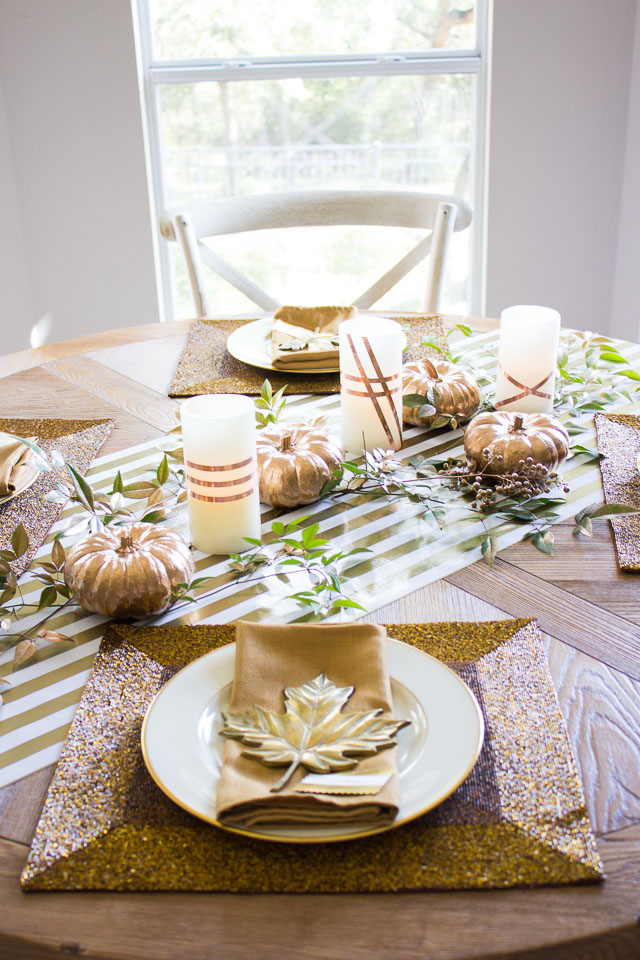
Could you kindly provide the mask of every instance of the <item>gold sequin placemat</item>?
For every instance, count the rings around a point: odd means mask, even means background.
[[[250,319],[209,320],[198,319],[192,324],[187,342],[181,355],[169,391],[169,396],[184,397],[202,394],[228,393],[259,394],[263,381],[268,378],[274,391],[288,384],[290,394],[335,393],[340,389],[339,374],[300,374],[255,368],[232,357],[226,349],[227,338],[238,328],[254,321]],[[432,349],[420,346],[421,342],[428,337],[444,344],[444,330],[441,320],[435,316],[394,317],[405,326],[408,346],[404,354],[405,361],[418,360],[434,353]]]
[[[254,840],[226,833],[193,817],[170,801],[151,780],[140,753],[140,728],[150,701],[177,668],[235,639],[234,625],[142,628],[114,625],[105,637],[54,775],[21,879],[25,890],[176,890],[250,892],[353,892],[488,888],[600,881],[603,871],[536,622],[513,620],[499,622],[389,625],[387,633],[449,663],[473,689],[485,716],[486,736],[480,759],[469,777],[446,802],[419,819],[382,835],[334,844],[295,845]]]
[[[640,455],[640,415],[596,414],[595,419],[599,453],[603,455],[600,465],[606,503],[623,503],[640,509],[640,473],[637,460]],[[640,515],[611,520],[620,570],[625,571],[640,571]]]
[[[55,449],[80,473],[84,474],[115,425],[115,420],[111,419],[30,419],[0,418],[0,431],[26,437],[34,436],[38,438],[38,444],[48,453]],[[30,545],[27,552],[10,565],[14,573],[18,576],[28,567],[51,526],[61,514],[65,504],[50,503],[44,499],[44,495],[55,487],[56,481],[62,477],[68,479],[66,472],[53,471],[49,473],[41,473],[31,487],[14,499],[0,506],[0,549],[9,549],[13,532],[21,521],[29,538]]]

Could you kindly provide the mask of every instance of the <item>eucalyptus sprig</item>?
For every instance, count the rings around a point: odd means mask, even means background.
[[[584,432],[588,429],[577,421],[583,414],[605,410],[608,405],[626,402],[631,403],[634,399],[630,390],[632,384],[640,381],[640,373],[632,369],[627,359],[620,353],[618,348],[609,338],[582,331],[572,331],[561,335],[557,364],[554,412],[568,414],[567,429],[571,436]],[[594,453],[581,447],[580,452]],[[640,386],[634,386],[634,393],[640,390]]]
[[[229,589],[230,585],[242,582],[253,583],[275,578],[282,581],[298,574],[305,574],[309,587],[285,596],[317,615],[326,616],[346,607],[364,610],[364,608],[345,594],[340,576],[340,568],[344,562],[356,554],[369,553],[368,548],[356,548],[346,552],[335,549],[328,540],[319,536],[319,523],[314,523],[300,530],[308,515],[285,524],[275,519],[271,525],[271,536],[266,544],[255,538],[244,538],[252,549],[229,556],[229,576],[224,582],[205,590],[206,585],[215,582],[215,577],[198,577],[189,583],[178,584],[172,602],[175,606],[197,602],[217,595]]]
[[[95,532],[133,522],[162,523],[187,499],[181,450],[164,451],[158,464],[146,471],[145,479],[127,484],[118,470],[105,493],[97,489],[56,451],[49,454],[30,440],[27,445],[33,448],[35,463],[42,472],[57,471],[53,489],[44,496],[48,501],[59,504],[70,501],[77,509],[54,537],[50,560],[32,562],[29,575],[42,586],[36,602],[26,600],[12,565],[30,550],[29,536],[21,522],[12,533],[11,548],[0,551],[0,645],[2,649],[14,648],[14,668],[32,659],[41,643],[73,642],[72,638],[46,628],[45,624],[63,609],[79,605],[73,599],[64,578],[65,550],[62,539],[86,532]],[[332,547],[326,539],[319,537],[317,523],[298,531],[307,516],[284,525],[281,521],[273,521],[271,539],[264,548],[259,540],[248,540],[249,547],[258,548],[230,556],[228,576],[210,590],[203,590],[214,578],[202,577],[177,585],[170,599],[170,607],[194,602],[223,592],[239,581],[252,582],[301,574],[306,575],[306,584],[288,597],[313,613],[324,616],[346,607],[363,608],[344,593],[339,568],[345,560],[357,553],[369,552],[362,548],[345,553]],[[276,395],[268,394],[275,423],[283,405],[281,390]],[[42,617],[25,628],[22,621],[41,613]]]
[[[277,422],[284,408],[285,404],[284,393],[288,385],[285,385],[274,393],[270,382],[267,378],[262,385],[260,395],[255,399],[256,411],[256,423],[259,428],[263,428],[272,423]],[[260,412],[264,410],[266,413]]]
[[[561,476],[554,473],[548,475],[538,464],[523,462],[515,472],[494,473],[485,468],[471,470],[465,458],[429,459],[421,455],[412,456],[406,464],[399,461],[395,452],[376,449],[364,452],[363,462],[343,461],[323,489],[320,497],[333,499],[358,495],[419,504],[424,510],[420,518],[426,522],[432,534],[437,536],[454,513],[457,521],[473,520],[484,526],[484,535],[480,545],[483,558],[492,566],[500,546],[487,521],[493,518],[531,527],[524,537],[537,549],[549,556],[553,554],[554,540],[552,524],[561,517],[556,508],[565,503],[569,488]],[[591,534],[591,519],[602,519],[639,513],[637,509],[621,504],[609,504],[587,508],[576,517],[576,533]]]

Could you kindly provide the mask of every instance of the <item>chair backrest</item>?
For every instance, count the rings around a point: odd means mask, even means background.
[[[465,229],[472,220],[472,208],[468,202],[457,196],[404,191],[307,191],[225,198],[168,209],[160,218],[161,233],[167,240],[179,242],[183,252],[198,317],[213,316],[201,265],[205,263],[264,310],[273,311],[281,305],[266,292],[202,242],[203,238],[250,231],[307,226],[367,225],[427,229],[429,233],[378,280],[353,302],[359,309],[368,309],[430,253],[430,259],[424,304],[425,312],[436,313],[438,309],[448,245],[452,232]]]

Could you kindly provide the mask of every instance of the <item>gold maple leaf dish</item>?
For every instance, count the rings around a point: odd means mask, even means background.
[[[342,714],[341,709],[355,690],[354,686],[340,688],[322,674],[298,687],[284,688],[285,714],[278,714],[257,706],[240,714],[223,713],[224,727],[220,732],[223,736],[241,741],[253,749],[243,751],[244,756],[258,760],[268,766],[288,765],[288,769],[270,792],[278,792],[286,785],[298,767],[302,766],[314,772],[321,773],[354,768],[358,761],[352,757],[374,754],[382,749],[394,746],[396,733],[411,721],[380,718],[381,708],[369,711]]]

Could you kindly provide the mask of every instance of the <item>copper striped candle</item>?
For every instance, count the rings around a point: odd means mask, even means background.
[[[400,449],[402,442],[402,356],[403,336],[400,324],[390,319],[375,317],[361,317],[341,323],[339,328],[342,437],[345,450],[357,455],[365,448]]]
[[[185,401],[180,409],[192,545],[206,554],[226,554],[240,552],[249,548],[243,537],[260,538],[260,514],[256,454],[255,409],[252,399],[239,395],[220,394],[193,397]]]
[[[556,361],[561,318],[557,311],[546,307],[531,305],[518,305],[502,310],[499,339],[495,407],[500,410],[534,413],[540,412],[551,413],[553,409]]]

